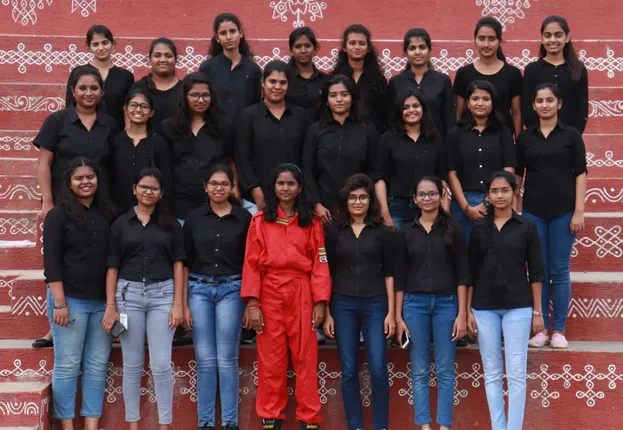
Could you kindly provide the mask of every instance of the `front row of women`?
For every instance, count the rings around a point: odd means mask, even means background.
[[[431,333],[438,384],[437,423],[445,430],[452,425],[456,341],[468,331],[478,336],[485,374],[485,387],[494,429],[521,429],[525,404],[527,347],[530,334],[544,329],[540,297],[544,272],[536,223],[513,212],[512,201],[517,187],[513,173],[495,172],[486,186],[492,209],[474,226],[468,248],[462,230],[441,205],[445,189],[437,177],[421,177],[412,196],[421,212],[396,238],[383,223],[372,180],[362,173],[350,177],[340,192],[335,224],[327,233],[326,248],[322,224],[305,192],[304,176],[296,165],[285,163],[276,168],[264,210],[253,217],[233,199],[233,173],[227,165],[212,167],[204,182],[209,201],[190,213],[183,228],[160,203],[165,191],[159,170],[144,168],[133,188],[138,204],[113,222],[112,206],[99,182],[97,166],[82,156],[68,163],[58,203],[45,220],[45,275],[49,285],[48,312],[55,339],[54,413],[66,429],[73,429],[77,377],[82,369],[82,414],[87,429],[97,429],[102,411],[112,330],[117,320],[126,328],[120,335],[123,358],[123,392],[129,429],[139,429],[141,380],[144,363],[144,340],[147,335],[161,430],[168,429],[172,421],[173,382],[171,364],[171,341],[176,325],[192,326],[197,360],[199,429],[214,429],[217,381],[219,382],[223,429],[238,429],[238,345],[240,322],[257,332],[258,365],[257,410],[265,429],[280,429],[287,401],[286,374],[290,354],[296,376],[297,419],[303,429],[319,429],[321,406],[317,388],[317,345],[314,330],[324,321],[326,335],[336,338],[342,370],[343,399],[349,429],[364,429],[358,377],[358,336],[363,331],[371,376],[374,429],[388,429],[389,403],[386,339],[406,333],[412,365],[416,425],[430,430],[429,391]],[[503,402],[501,333],[506,341],[506,371],[509,383],[509,412],[506,420]]]

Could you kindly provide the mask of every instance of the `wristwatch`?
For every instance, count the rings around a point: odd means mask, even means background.
[[[485,206],[486,209],[488,209],[492,206],[491,202],[487,199],[483,199],[481,203]]]
[[[544,314],[541,312],[533,310],[532,314],[535,316],[541,316]]]

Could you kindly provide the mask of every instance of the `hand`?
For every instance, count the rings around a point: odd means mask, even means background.
[[[452,342],[457,341],[461,339],[466,335],[467,331],[467,326],[466,315],[459,314],[455,320],[452,332]]]
[[[322,222],[325,227],[330,227],[332,223],[332,216],[330,211],[320,203],[315,204],[315,209],[316,213],[320,218]]]
[[[451,202],[449,197],[447,193],[444,193],[444,196],[441,201],[441,205],[442,209],[444,209],[446,213],[450,213]]]
[[[314,305],[312,316],[312,330],[316,330],[318,327],[323,321],[325,314],[325,305],[324,301],[320,301]]]
[[[247,328],[256,331],[256,333],[261,334],[263,331],[264,322],[263,319],[263,315],[260,308],[255,307],[252,309],[247,309],[246,311],[247,315],[246,320],[247,324]]]
[[[236,199],[240,200],[241,198],[241,194],[239,189],[237,185],[233,185],[235,186],[232,189],[232,194]]]
[[[406,333],[408,338],[411,338],[410,332],[405,322],[401,317],[400,319],[396,319],[396,323],[395,327],[396,331],[396,336],[399,344],[402,345],[402,339],[403,333],[407,332]]]
[[[251,196],[259,210],[263,209],[265,205],[265,200],[263,192],[261,188],[260,187],[256,187],[250,190],[250,192]]]
[[[542,315],[538,316],[537,315],[533,315],[532,320],[532,334],[535,335],[540,332],[544,330],[544,322],[543,317]]]
[[[571,234],[576,234],[583,230],[584,226],[584,215],[581,213],[575,212],[572,217],[570,224],[570,230]]]
[[[395,231],[394,222],[389,212],[382,212],[381,214],[383,219],[383,223],[389,230],[393,232]]]
[[[389,339],[394,336],[394,335],[396,331],[396,323],[394,315],[388,313],[384,321],[384,332],[386,335],[386,339]]]
[[[331,315],[326,315],[324,320],[323,327],[324,334],[329,338],[334,339],[335,331],[334,320]]]
[[[478,330],[476,320],[472,312],[468,312],[467,317],[467,330],[469,335],[475,337],[477,337],[478,333]]]
[[[42,220],[45,220],[49,211],[54,208],[54,206],[53,202],[48,202],[44,201],[42,204],[41,215]]]
[[[189,306],[184,306],[183,311],[183,326],[188,330],[192,330],[192,315]]]
[[[169,322],[169,329],[173,329],[182,324],[184,320],[184,313],[183,308],[181,304],[174,304],[170,311]]]
[[[62,327],[67,327],[67,326],[69,322],[69,312],[68,307],[65,307],[61,309],[54,309],[53,318],[53,322],[58,325]]]
[[[116,310],[114,306],[106,306],[105,313],[101,323],[102,327],[106,332],[110,332],[115,322],[120,319],[119,314]]]
[[[484,218],[486,214],[486,209],[484,206],[484,204],[480,203],[479,205],[475,206],[468,206],[467,210],[465,212],[468,218],[472,221],[477,221]]]

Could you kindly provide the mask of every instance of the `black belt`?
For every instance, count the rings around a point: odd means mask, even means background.
[[[221,284],[234,282],[242,279],[242,275],[234,275],[223,279],[217,280],[211,280],[199,278],[195,277],[196,276],[189,275],[189,280],[200,283],[210,285],[217,285]]]

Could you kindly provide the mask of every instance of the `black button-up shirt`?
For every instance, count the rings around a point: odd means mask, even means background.
[[[504,66],[497,73],[489,75],[483,74],[476,70],[473,64],[466,65],[460,68],[455,75],[453,91],[455,95],[465,98],[468,86],[472,82],[478,80],[483,80],[488,81],[497,89],[500,111],[503,115],[506,124],[510,130],[514,130],[514,127],[511,114],[511,106],[513,98],[522,94],[522,83],[523,79],[519,69],[505,62]]]
[[[448,171],[455,171],[464,191],[486,192],[486,185],[492,174],[506,167],[514,167],[516,163],[516,153],[511,132],[506,126],[494,127],[487,127],[481,132],[467,124],[457,125],[451,129],[446,138],[446,167]]]
[[[190,131],[185,134],[181,135],[175,130],[176,118],[170,118],[162,123],[162,133],[168,143],[172,157],[172,169],[174,213],[177,218],[185,219],[186,215],[192,210],[202,205],[207,199],[203,184],[208,169],[217,164],[227,164],[232,157],[232,144],[231,127],[228,126],[222,136],[215,136],[207,123],[201,128],[196,136]]]
[[[107,185],[108,178],[106,168],[108,161],[109,147],[115,128],[115,123],[113,119],[104,113],[98,110],[96,119],[90,131],[85,128],[76,112],[75,103],[64,109],[53,113],[47,117],[33,142],[36,147],[46,149],[55,154],[51,167],[52,189],[55,202],[62,182],[65,165],[74,158],[80,156],[87,157],[102,169],[102,174],[99,180],[100,186]]]
[[[91,300],[105,300],[106,260],[109,235],[109,221],[94,205],[89,208],[83,207],[85,214],[85,231],[79,229],[73,221],[66,215],[64,205],[60,205],[53,208],[48,214],[44,222],[43,239],[45,244],[44,251],[44,274],[46,283],[62,282],[65,296]]]
[[[517,165],[516,174],[522,176],[526,172],[523,201],[523,208],[530,213],[539,217],[552,218],[566,214],[575,210],[575,181],[577,176],[587,172],[586,163],[586,149],[581,135],[576,129],[559,123],[546,138],[536,125],[521,132],[517,140]]]
[[[183,97],[183,84],[180,79],[174,86],[167,90],[150,89],[145,76],[134,83],[130,91],[136,89],[140,89],[149,93],[153,100],[153,104],[154,114],[151,119],[152,131],[158,134],[162,135],[161,128],[163,121],[170,117],[176,116],[180,105],[180,101]]]
[[[304,110],[299,107],[288,104],[280,120],[274,117],[263,101],[245,109],[236,124],[235,161],[241,183],[246,191],[259,186],[263,187],[270,186],[273,169],[280,164],[288,162],[301,166],[303,145],[309,122],[305,115]]]
[[[533,107],[533,101],[534,92],[537,86],[544,83],[552,83],[557,85],[562,94],[563,104],[559,114],[559,118],[563,124],[576,128],[580,133],[584,132],[588,118],[589,104],[589,92],[587,71],[585,67],[578,83],[573,82],[570,69],[567,63],[555,66],[542,58],[526,66],[524,73],[522,104],[522,118],[527,128],[537,124],[538,119]]]
[[[296,65],[292,65],[290,70],[287,97],[288,103],[298,106],[304,109],[307,116],[315,120],[319,117],[317,116],[318,106],[324,85],[328,78],[326,74],[320,71],[314,66],[312,75],[307,79],[301,76]]]
[[[234,120],[241,113],[243,109],[253,104],[260,102],[262,90],[261,85],[261,68],[251,59],[242,57],[232,71],[232,61],[221,53],[207,60],[200,65],[199,70],[207,75],[213,83],[221,104],[224,108],[225,114],[229,119]]]
[[[392,131],[386,131],[379,141],[380,153],[380,173],[377,179],[383,179],[386,184],[388,197],[413,198],[415,184],[422,176],[436,176],[446,180],[446,164],[443,141],[439,136],[431,136],[427,137],[420,135],[417,141],[413,141],[405,132],[397,134]]]
[[[471,277],[474,290],[471,306],[475,309],[511,309],[527,307],[533,307],[533,300],[532,291],[529,283],[542,282],[544,278],[544,269],[537,227],[535,223],[513,212],[512,217],[503,226],[500,231],[490,219],[480,220],[474,223],[468,248]],[[489,242],[491,246],[491,253],[487,259],[489,250]],[[526,273],[526,265],[528,270],[528,277]],[[493,265],[498,267],[487,267]]]
[[[444,233],[442,228],[437,222],[429,234],[417,219],[410,223],[399,234],[396,255],[395,284],[395,290],[407,293],[428,293],[440,295],[447,295],[456,294],[458,285],[470,285],[470,279],[467,246],[464,234],[460,228],[456,229],[457,241],[457,250],[449,249],[444,240]]]
[[[450,129],[456,122],[456,111],[451,80],[447,75],[433,70],[428,70],[422,77],[420,83],[416,82],[414,73],[408,69],[397,75],[392,78],[389,83],[389,97],[390,105],[392,110],[397,97],[403,92],[408,89],[416,89],[420,91],[432,117],[437,131],[440,135],[445,136]]]
[[[252,217],[250,213],[237,204],[233,205],[230,214],[220,217],[214,213],[209,203],[205,204],[191,212],[188,216],[184,225],[186,256],[185,265],[191,273],[216,276],[221,275],[232,275],[241,274],[244,261],[247,234]]]
[[[115,66],[109,69],[107,77],[104,81],[103,94],[100,104],[100,109],[115,120],[116,126],[115,131],[119,132],[124,129],[125,124],[124,117],[124,107],[125,99],[134,82],[134,77],[131,71]],[[66,92],[66,105],[69,106],[75,102],[70,85],[73,78],[74,74],[77,69],[73,69],[68,80]],[[87,66],[97,70],[93,65],[87,63]]]
[[[332,280],[332,293],[355,297],[371,297],[387,295],[385,277],[394,277],[394,255],[395,237],[385,226],[367,222],[357,239],[350,225],[351,224],[335,225],[328,231],[326,241],[326,249]]]
[[[159,282],[173,278],[173,264],[177,261],[181,261],[185,259],[184,240],[182,228],[174,219],[170,230],[161,227],[156,220],[151,220],[145,226],[138,218],[134,208],[130,208],[127,213],[120,216],[112,225],[110,232],[107,266],[119,269],[118,279],[148,283]]]
[[[339,191],[345,180],[357,173],[366,173],[372,178],[378,170],[378,142],[379,136],[373,124],[365,126],[347,118],[343,125],[332,119],[328,125],[316,121],[309,129],[305,141],[303,153],[303,171],[306,177],[306,181],[311,191],[311,198],[314,204],[321,203],[328,209],[333,210],[337,203]]]
[[[162,137],[156,134],[140,140],[136,146],[133,141],[123,130],[112,138],[110,162],[111,175],[111,195],[122,213],[138,203],[131,187],[136,183],[141,170],[146,167],[157,167],[162,173],[164,193],[164,202],[168,204],[172,198],[173,191],[171,185],[171,158],[168,145]]]

